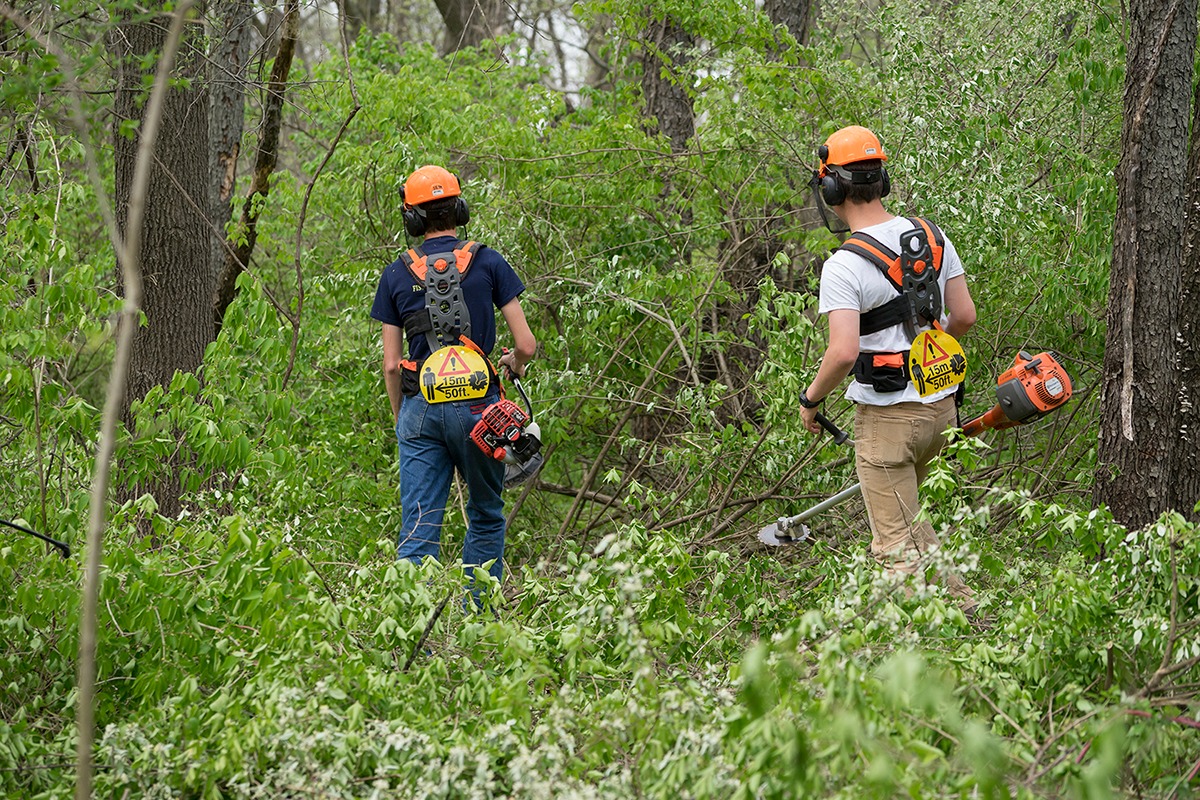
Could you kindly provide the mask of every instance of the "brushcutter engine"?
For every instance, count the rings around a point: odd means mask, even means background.
[[[505,463],[504,487],[509,489],[526,481],[538,471],[544,462],[544,457],[541,453],[540,427],[533,419],[532,406],[519,380],[513,377],[513,382],[527,405],[525,411],[510,400],[502,399],[486,408],[471,432],[470,438],[485,454]]]
[[[968,436],[975,436],[985,430],[1000,430],[1033,422],[1065,404],[1073,394],[1071,381],[1057,354],[1049,351],[1032,356],[1022,350],[1015,358],[1013,366],[999,377],[995,391],[998,403],[987,412],[963,424],[963,431]]]
[[[471,438],[482,451],[495,459],[511,463],[525,463],[540,450],[541,443],[537,435],[538,431],[530,416],[516,404],[506,399],[502,399],[486,408],[471,432]]]

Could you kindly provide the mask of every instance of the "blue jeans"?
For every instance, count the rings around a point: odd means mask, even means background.
[[[493,561],[489,572],[498,579],[502,576],[505,528],[502,496],[504,469],[503,463],[486,455],[470,440],[470,433],[486,407],[499,399],[496,394],[479,401],[461,401],[430,404],[420,394],[403,398],[396,427],[399,449],[402,517],[397,556],[419,564],[427,555],[438,559],[441,529],[455,467],[466,481],[469,497],[466,507],[468,526],[462,554],[463,565],[469,568]]]

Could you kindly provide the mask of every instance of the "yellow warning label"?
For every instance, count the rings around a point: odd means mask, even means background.
[[[486,396],[490,385],[489,371],[484,357],[473,349],[451,345],[438,349],[425,361],[420,380],[422,394],[430,404],[453,401],[478,399]]]
[[[962,383],[965,379],[967,364],[963,350],[957,341],[947,332],[930,329],[919,334],[912,343],[908,361],[910,376],[920,396],[925,397]]]

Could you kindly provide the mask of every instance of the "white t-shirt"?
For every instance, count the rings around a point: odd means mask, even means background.
[[[820,282],[819,313],[826,314],[835,310],[869,311],[897,297],[899,293],[878,267],[861,257],[840,249],[825,261]],[[845,397],[856,403],[884,406],[905,402],[931,403],[953,394],[957,387],[951,387],[922,399],[912,383],[900,392],[878,393],[868,385],[858,382],[852,375]],[[904,352],[911,346],[901,323],[877,332],[860,337],[859,352]],[[900,235],[914,227],[912,222],[904,217],[896,217],[891,220],[861,229],[862,233],[869,235],[894,252],[900,252]],[[952,278],[966,274],[952,241],[946,236],[938,281],[943,295],[942,326],[947,323],[945,300],[946,282]]]

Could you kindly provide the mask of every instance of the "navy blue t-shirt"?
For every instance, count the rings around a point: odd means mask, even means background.
[[[470,266],[460,284],[471,321],[471,340],[489,355],[496,343],[495,309],[504,306],[524,291],[524,285],[506,259],[493,249],[481,247],[473,257]],[[371,317],[385,324],[403,327],[403,320],[413,313],[426,314],[425,285],[414,277],[401,260],[397,259],[383,271],[371,311]],[[422,246],[426,254],[452,251],[461,241],[452,236],[441,236],[426,240]],[[418,362],[432,354],[425,336],[408,337],[409,358]]]

